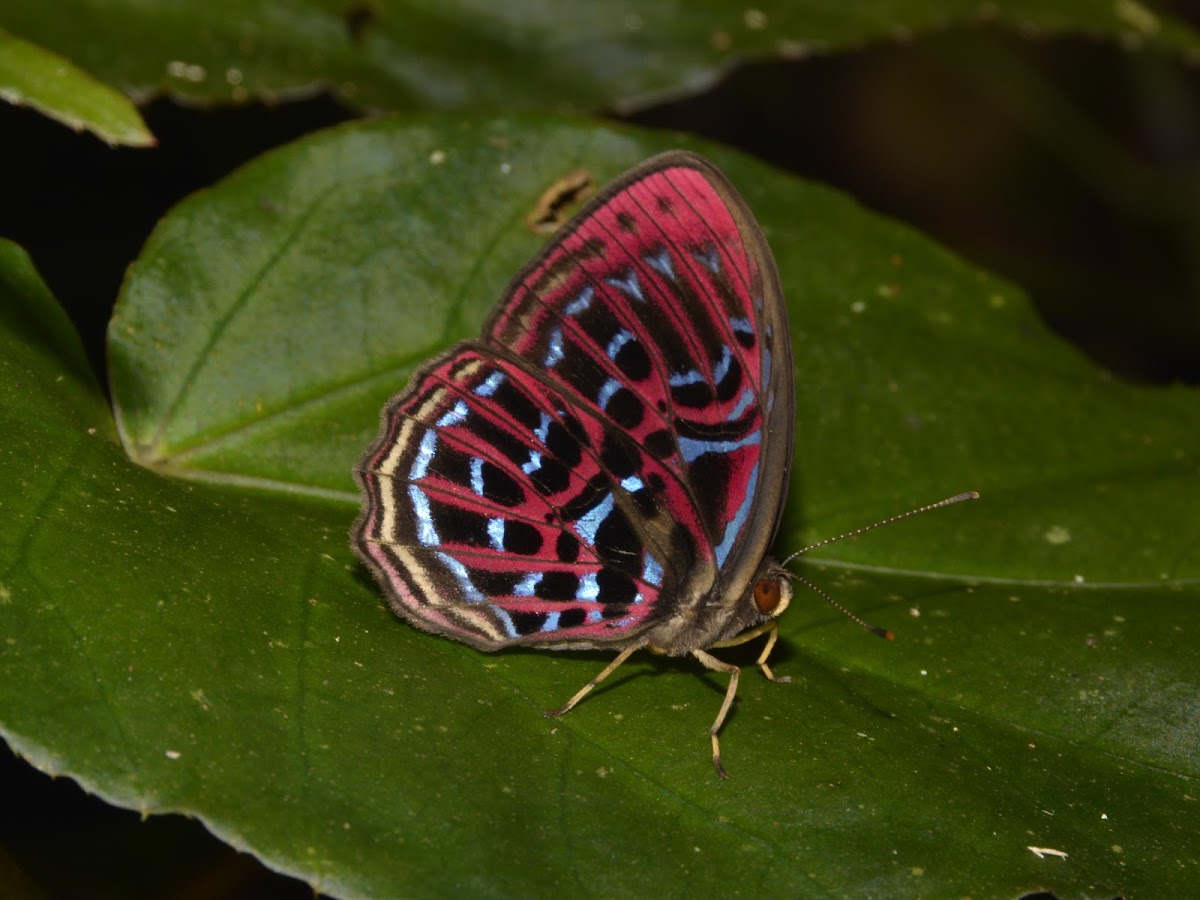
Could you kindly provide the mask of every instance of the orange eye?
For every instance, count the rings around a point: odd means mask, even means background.
[[[779,604],[781,599],[780,585],[776,580],[764,578],[758,581],[753,588],[753,600],[758,610],[765,614],[773,612]]]

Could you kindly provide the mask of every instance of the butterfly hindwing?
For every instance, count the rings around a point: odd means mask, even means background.
[[[378,573],[385,574],[399,610],[426,627],[486,647],[525,642],[588,646],[635,632],[668,610],[658,602],[665,580],[691,568],[697,549],[673,511],[689,508],[678,477],[599,416],[569,409],[561,396],[516,363],[464,343],[426,368],[386,412],[386,432],[364,464],[370,513],[362,523],[360,547]]]

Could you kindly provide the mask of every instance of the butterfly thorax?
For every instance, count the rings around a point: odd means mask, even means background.
[[[651,645],[667,655],[684,655],[725,642],[778,616],[785,610],[792,596],[792,587],[786,571],[773,560],[765,559],[751,580],[736,590],[726,584],[717,583],[698,600],[683,604],[683,608],[646,632],[645,637]]]

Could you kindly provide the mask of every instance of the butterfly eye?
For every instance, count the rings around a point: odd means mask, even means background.
[[[781,600],[781,589],[778,580],[763,578],[756,583],[753,590],[753,599],[758,610],[764,614],[773,613]]]

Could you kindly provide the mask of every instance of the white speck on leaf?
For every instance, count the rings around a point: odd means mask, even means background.
[[[1068,853],[1064,851],[1051,848],[1046,848],[1030,846],[1026,849],[1028,849],[1040,858],[1044,858],[1047,856],[1055,856],[1064,859],[1068,858]]]
[[[748,29],[757,31],[762,30],[766,27],[768,20],[766,14],[760,9],[750,8],[744,11],[743,21]]]
[[[1070,531],[1065,527],[1057,525],[1049,527],[1044,535],[1044,539],[1049,543],[1053,545],[1060,545],[1070,542],[1072,538]]]

